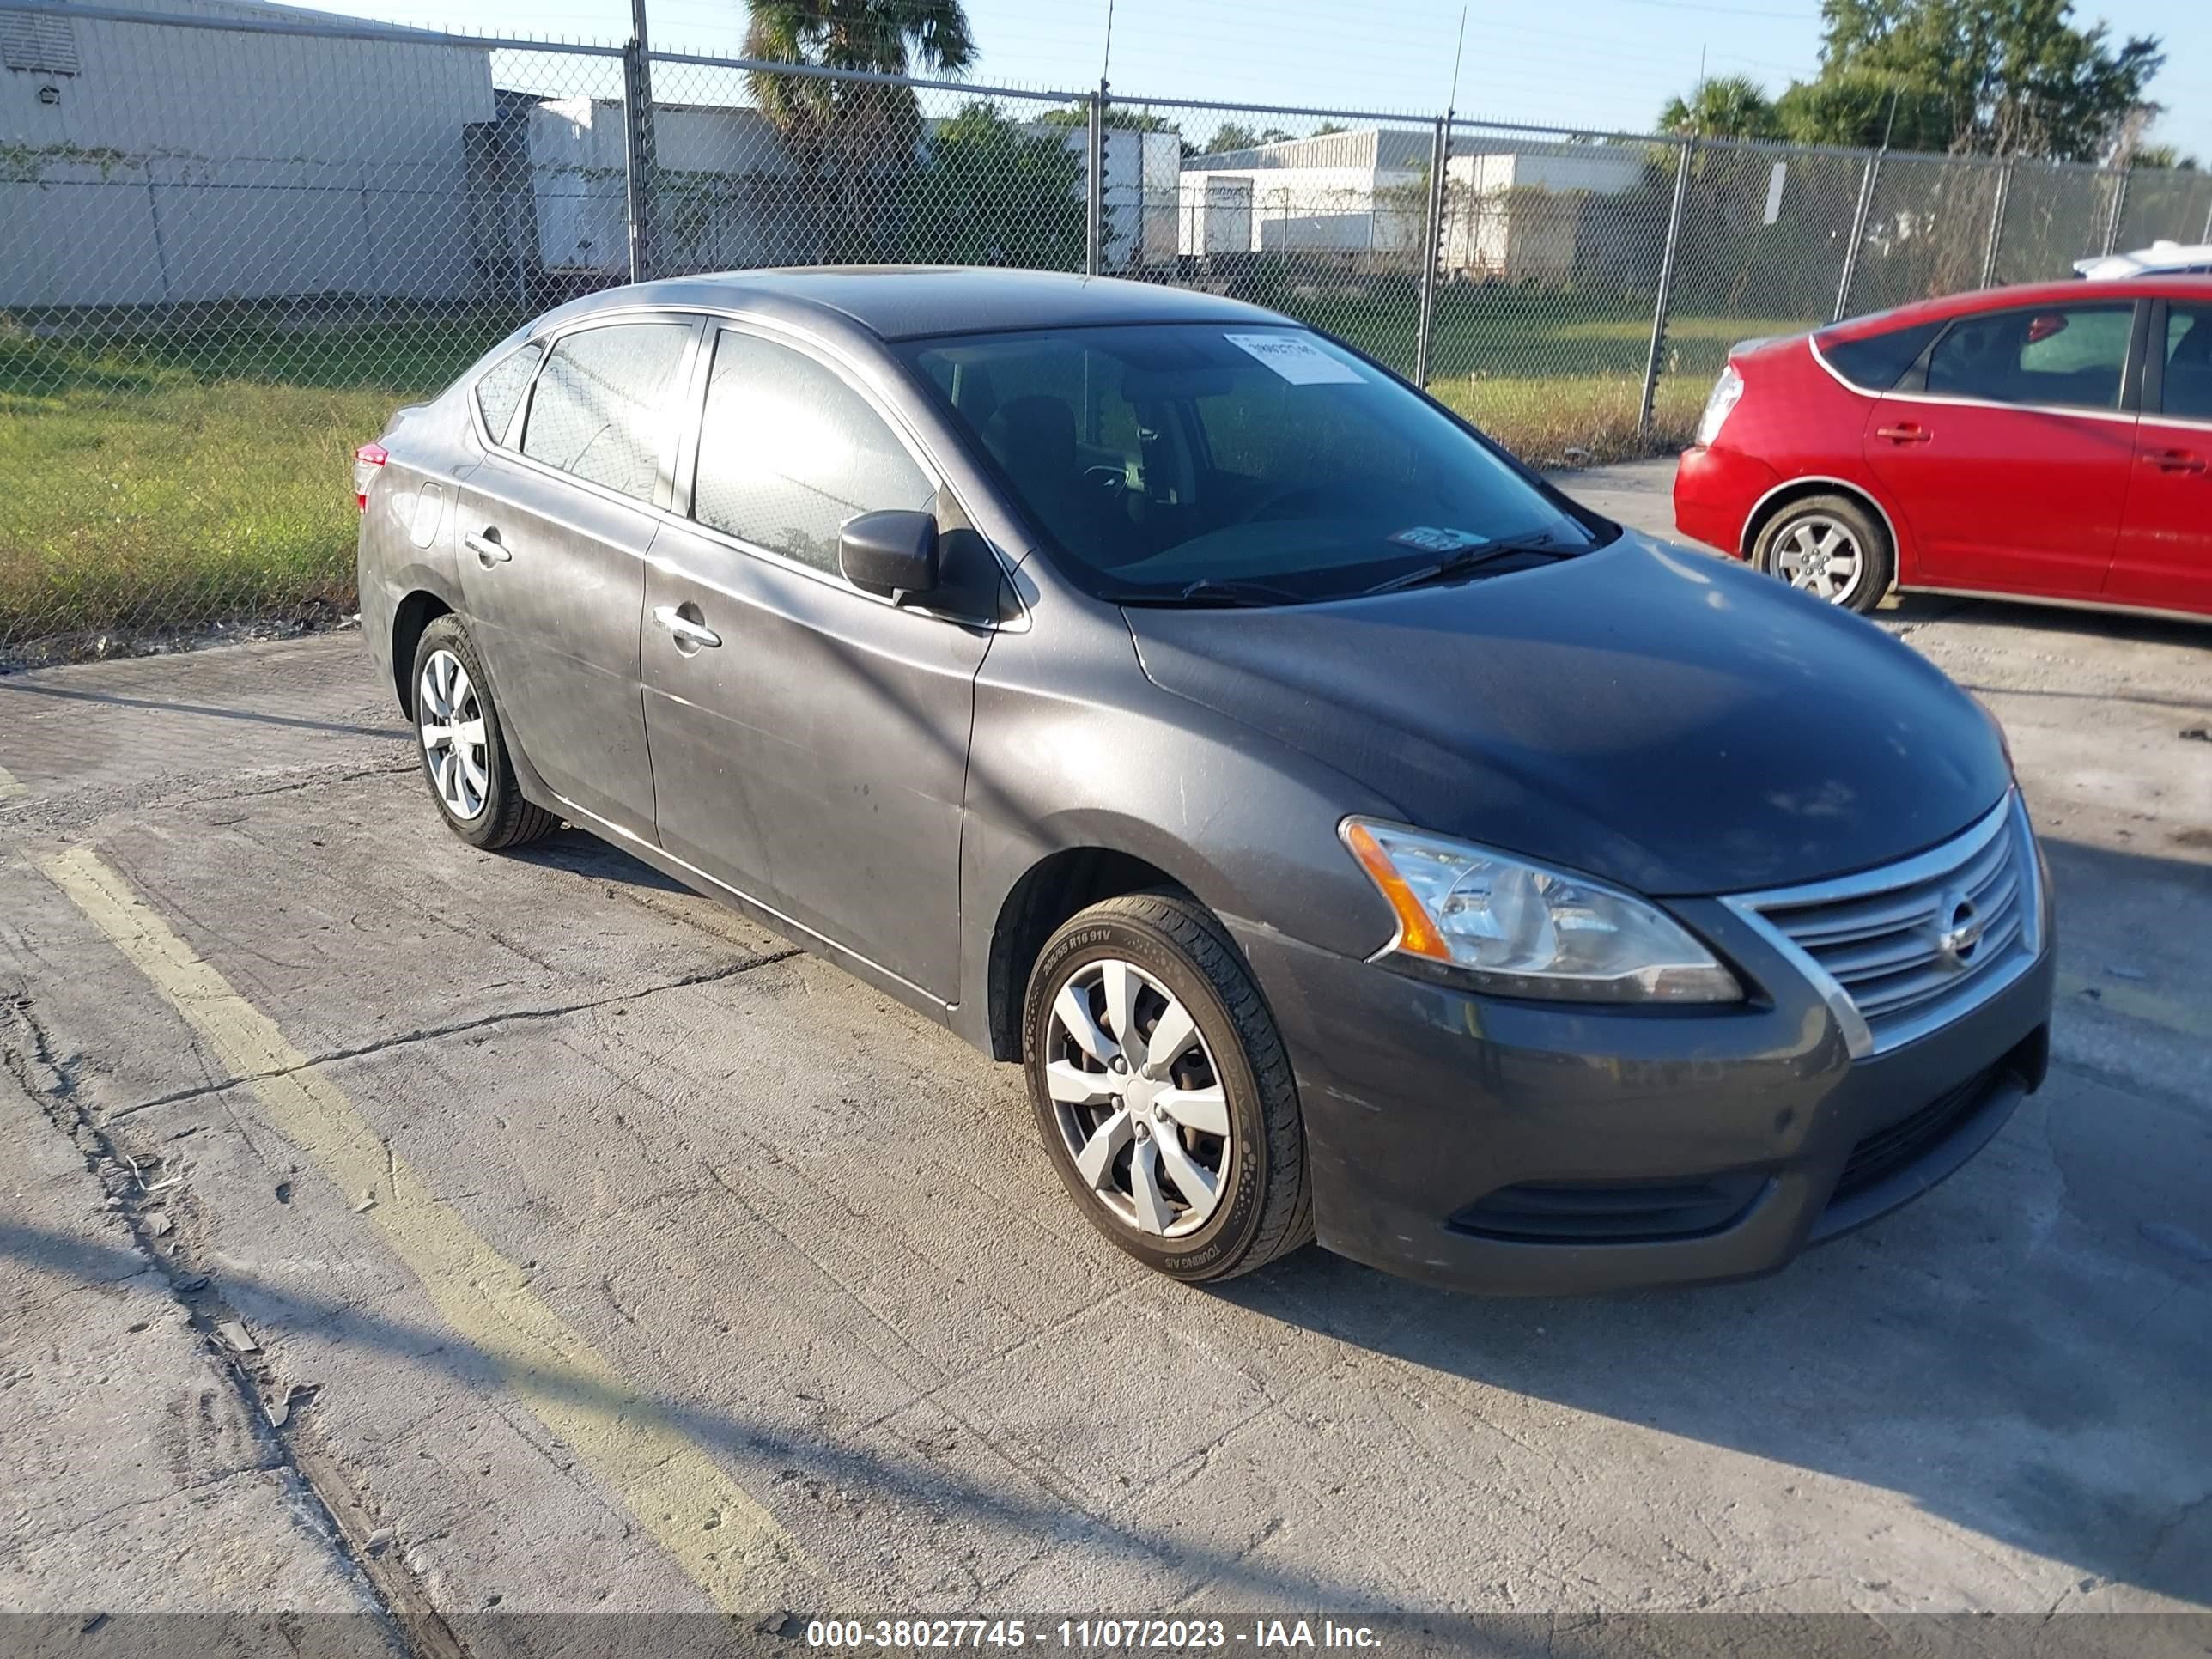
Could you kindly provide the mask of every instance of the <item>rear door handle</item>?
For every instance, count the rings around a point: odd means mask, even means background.
[[[483,532],[466,532],[464,537],[464,545],[477,555],[486,565],[510,561],[514,555],[500,543],[495,528],[488,527]]]
[[[2168,472],[2203,473],[2208,465],[2203,457],[2192,452],[2172,450],[2146,452],[2142,458],[2145,462]]]
[[[720,635],[701,623],[686,617],[676,606],[659,606],[653,611],[654,620],[671,633],[678,642],[696,647],[719,647],[722,642]]]
[[[1906,422],[1877,428],[1875,435],[1895,443],[1918,443],[1929,441],[1933,434],[1929,429],[1914,423]]]

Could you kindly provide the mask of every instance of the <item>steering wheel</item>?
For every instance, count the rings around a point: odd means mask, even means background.
[[[1309,501],[1317,506],[1339,496],[1342,492],[1332,487],[1306,483],[1294,483],[1272,492],[1243,514],[1238,523],[1255,523],[1273,518],[1290,515],[1281,511],[1294,503]]]

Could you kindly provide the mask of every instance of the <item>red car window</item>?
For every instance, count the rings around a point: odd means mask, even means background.
[[[1927,390],[1933,394],[1965,397],[2005,404],[2108,409],[2117,408],[2134,323],[2131,301],[2060,309],[2001,311],[1962,318],[1935,344],[1928,367]]]

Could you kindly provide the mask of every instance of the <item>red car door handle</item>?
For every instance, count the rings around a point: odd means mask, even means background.
[[[2207,463],[2202,456],[2191,452],[2174,450],[2145,452],[2142,458],[2146,463],[2154,465],[2163,471],[2201,473],[2206,471]]]
[[[1875,435],[1895,443],[1914,443],[1929,441],[1933,434],[1929,429],[1917,424],[1908,422],[1877,428]]]

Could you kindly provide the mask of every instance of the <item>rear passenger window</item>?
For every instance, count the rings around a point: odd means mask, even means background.
[[[1821,355],[1847,381],[1864,391],[1878,392],[1892,390],[1944,326],[1941,320],[1893,330],[1843,341],[1831,340],[1825,333],[1816,337]]]
[[[2163,413],[2188,419],[2212,421],[2212,307],[2172,307],[2168,313],[2161,406]]]
[[[507,356],[477,380],[474,394],[485,429],[496,445],[507,442],[509,426],[544,354],[543,345],[532,343]]]
[[[536,383],[525,422],[521,452],[533,459],[644,501],[653,499],[660,466],[670,453],[679,390],[676,381],[692,331],[690,324],[657,322],[610,325],[573,333],[557,343]]]
[[[2009,311],[1960,319],[1937,342],[1928,362],[1927,389],[1930,393],[1968,397],[2005,404],[2103,409],[2117,408],[2132,331],[2133,307],[2124,302],[2116,305]]]
[[[703,524],[823,570],[836,571],[839,526],[860,513],[889,509],[929,510],[936,491],[887,424],[860,395],[824,364],[794,349],[747,334],[726,330],[718,336],[700,434],[692,515]]]

